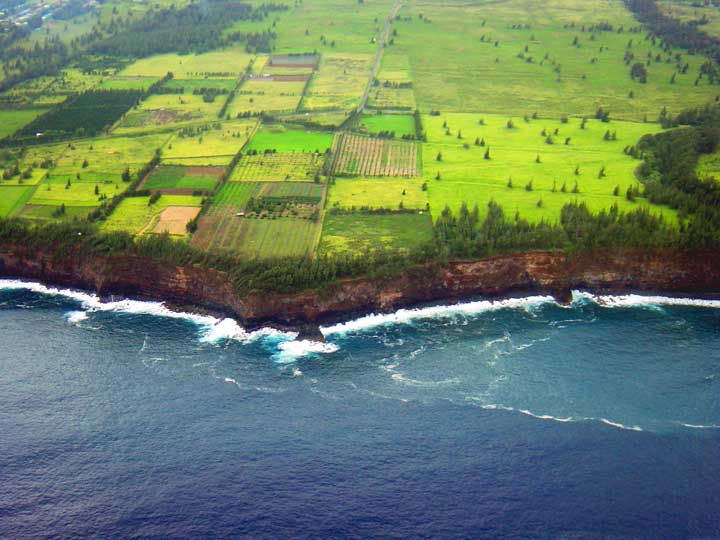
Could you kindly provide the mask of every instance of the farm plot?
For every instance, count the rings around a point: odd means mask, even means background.
[[[247,151],[265,152],[267,150],[280,153],[295,152],[310,152],[323,153],[330,149],[333,143],[333,132],[311,131],[274,124],[263,124],[253,137],[247,147]]]
[[[418,175],[419,144],[412,142],[377,139],[346,132],[342,132],[336,135],[333,145],[331,174],[338,176],[390,176],[409,177]]]
[[[271,153],[267,154],[245,155],[241,158],[231,174],[230,181],[267,181],[271,182],[290,181],[306,182],[315,180],[321,173],[325,158],[323,154],[307,153]]]
[[[277,78],[270,77],[247,81],[236,94],[228,109],[228,115],[232,118],[240,117],[244,115],[253,115],[263,112],[291,112],[295,111],[300,101],[305,84],[303,80],[277,80]]]
[[[153,233],[158,234],[167,233],[173,235],[185,235],[187,231],[186,227],[188,222],[192,221],[200,212],[200,207],[184,206],[169,206],[159,214],[157,223],[152,230]]]
[[[302,110],[311,111],[316,110],[339,109],[350,110],[358,105],[365,89],[369,77],[372,60],[372,56],[363,54],[324,54],[321,59],[319,68],[310,83],[306,96],[301,104]]]
[[[124,69],[119,75],[129,77],[141,76],[150,77],[163,77],[169,72],[173,73],[175,79],[196,79],[208,77],[219,78],[237,78],[245,71],[253,56],[238,48],[209,52],[208,53],[183,55],[173,53],[157,55],[139,60]]]
[[[410,115],[375,114],[377,115],[363,115],[361,119],[360,126],[373,134],[383,133],[387,134],[390,133],[399,138],[403,136],[415,136],[415,118]]]
[[[429,213],[424,213],[407,214],[403,213],[383,214],[363,214],[359,213],[345,214],[336,214],[329,212],[325,219],[318,253],[325,255],[344,253],[363,253],[375,249],[388,249],[411,250],[432,240],[433,234],[432,223]]]
[[[156,94],[148,97],[134,110],[128,114],[120,125],[131,127],[150,125],[163,125],[176,122],[201,119],[210,120],[217,120],[217,114],[222,106],[223,102],[222,96],[217,97],[212,103],[205,102],[202,95],[190,94]]]
[[[4,186],[0,188],[0,217],[8,217],[13,215],[20,210],[31,197],[34,189],[32,186],[22,187],[24,186]]]
[[[45,109],[18,109],[14,110],[0,110],[0,140],[11,135],[32,121],[47,110]]]
[[[37,221],[63,220],[82,219],[86,218],[89,213],[93,210],[93,207],[83,206],[63,206],[60,212],[58,205],[43,205],[25,204],[18,216],[27,219]]]
[[[337,178],[329,188],[327,208],[356,209],[367,208],[396,210],[400,208],[425,210],[428,206],[427,185],[421,178]]]
[[[316,54],[308,53],[300,53],[298,54],[276,54],[271,56],[266,67],[296,68],[308,68],[312,70],[316,67],[318,61],[318,57]]]
[[[139,188],[154,191],[159,191],[163,193],[188,194],[199,191],[210,191],[214,189],[224,170],[220,167],[194,167],[172,166],[160,166],[151,172]]]
[[[413,89],[409,87],[398,86],[391,83],[389,84],[382,83],[372,88],[368,98],[368,108],[382,110],[387,110],[410,111],[415,110],[417,106]]]
[[[257,124],[257,120],[243,120],[226,123],[215,123],[182,130],[174,135],[170,141],[163,147],[162,160],[164,164],[171,164],[193,166],[226,166],[243,146],[251,135]]]
[[[212,204],[208,210],[208,214],[213,214],[218,208],[227,207],[231,207],[236,211],[244,210],[250,198],[253,197],[257,189],[260,184],[247,182],[226,182],[220,189],[213,198]]]
[[[154,231],[160,222],[162,213],[169,208],[192,208],[194,213],[182,226],[182,231],[176,234],[185,234],[185,224],[199,212],[202,199],[198,197],[175,195],[162,195],[153,205],[149,204],[150,197],[129,197],[124,199],[102,225],[102,229],[106,231],[124,231],[134,234],[139,234]]]

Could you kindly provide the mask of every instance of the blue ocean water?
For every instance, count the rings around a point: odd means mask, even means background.
[[[246,333],[232,321],[175,314],[157,304],[125,301],[102,305],[93,296],[0,280],[0,539],[87,538],[194,539],[198,538],[307,539],[720,539],[720,302],[577,295],[569,308],[542,297],[405,311],[323,328],[329,342],[323,346],[295,342],[292,335],[271,331]]]

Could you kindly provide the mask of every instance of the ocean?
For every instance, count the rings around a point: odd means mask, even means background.
[[[248,333],[232,320],[176,313],[157,303],[132,301],[101,303],[93,295],[0,279],[0,538],[5,539],[570,539],[720,539],[720,301],[633,296],[599,297],[576,291],[572,305],[562,307],[546,296],[429,307],[369,317],[322,328],[327,343],[296,342],[293,334],[268,329]]]

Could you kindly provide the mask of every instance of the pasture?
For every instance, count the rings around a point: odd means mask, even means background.
[[[153,191],[157,190],[162,192],[195,191],[212,191],[216,185],[223,172],[223,168],[203,167],[160,166],[150,173],[140,186],[140,189],[145,189]]]
[[[0,110],[0,140],[11,135],[32,121],[41,114],[45,112],[48,109],[16,109],[12,110]]]
[[[356,209],[364,208],[398,210],[401,204],[403,209],[426,209],[428,202],[427,191],[422,188],[428,184],[421,178],[376,178],[336,178],[329,188],[327,208]]]
[[[174,79],[228,78],[233,79],[240,77],[244,73],[253,57],[240,48],[229,48],[229,49],[199,54],[178,55],[173,53],[157,55],[139,60],[126,67],[119,75],[125,77],[154,77],[161,78],[169,72],[173,73]]]
[[[227,113],[232,119],[246,114],[257,114],[263,112],[294,112],[300,102],[305,83],[301,81],[275,81],[270,79],[250,80],[243,84],[230,104]]]
[[[328,213],[325,219],[318,253],[326,255],[344,253],[352,254],[363,253],[376,249],[393,249],[408,250],[422,245],[432,240],[433,235],[431,218],[428,213],[402,214],[397,213],[385,214],[338,214]]]
[[[620,0],[597,2],[569,2],[565,0],[518,0],[481,4],[453,1],[435,4],[414,0],[404,4],[394,28],[398,34],[394,39],[393,51],[409,56],[417,102],[421,111],[521,113],[537,111],[550,116],[591,114],[600,106],[609,109],[614,118],[635,120],[656,119],[663,106],[676,113],[685,108],[706,103],[718,93],[704,77],[694,86],[704,57],[673,48],[667,53],[647,39],[645,33],[630,31],[639,25]],[[649,62],[647,84],[630,79],[630,66],[625,63],[626,51],[636,59]],[[590,25],[610,22],[613,31],[590,30]],[[673,83],[672,76],[687,62],[688,68],[685,74],[677,74]]]
[[[383,114],[367,115],[362,116],[360,123],[361,128],[365,128],[370,134],[387,133],[393,133],[398,139],[404,135],[415,136],[415,121],[413,115],[399,115]]]
[[[242,120],[226,123],[197,126],[191,135],[181,131],[174,134],[163,148],[162,153],[162,163],[192,166],[226,166],[247,141],[255,128],[256,120]]]
[[[307,91],[300,108],[305,111],[343,109],[348,110],[358,105],[365,89],[369,77],[373,56],[366,54],[347,54],[330,53],[322,55],[318,69],[311,80]]]
[[[253,137],[245,151],[256,151],[261,153],[267,150],[273,150],[279,153],[302,152],[316,152],[323,153],[332,147],[334,134],[330,132],[312,131],[275,124],[263,124]]]
[[[580,119],[570,118],[567,123],[553,119],[513,118],[513,128],[508,128],[509,117],[504,115],[444,114],[422,118],[429,139],[423,150],[424,178],[428,185],[428,195],[433,216],[437,216],[447,204],[456,211],[463,201],[470,206],[477,204],[483,213],[491,198],[501,204],[509,214],[519,211],[521,216],[532,221],[543,219],[556,221],[563,205],[576,200],[586,202],[594,212],[616,203],[625,211],[648,203],[642,199],[632,202],[625,199],[626,189],[637,184],[634,172],[640,161],[624,153],[624,149],[635,144],[643,134],[659,131],[658,125],[631,122],[588,120],[582,130]],[[657,211],[672,219],[672,211],[657,207]],[[612,195],[617,185],[618,195]]]
[[[21,210],[30,198],[34,190],[34,187],[28,186],[0,186],[0,217],[11,217]]]

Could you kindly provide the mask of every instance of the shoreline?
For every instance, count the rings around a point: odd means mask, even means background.
[[[320,326],[345,322],[372,314],[387,314],[403,309],[464,303],[476,300],[494,300],[541,295],[551,296],[561,304],[570,302],[573,289],[599,295],[624,295],[631,294],[720,299],[720,251],[659,251],[655,252],[621,251],[570,254],[542,251],[497,255],[469,261],[449,261],[444,267],[437,264],[413,267],[393,277],[384,279],[357,278],[336,281],[323,288],[287,293],[237,295],[227,275],[215,270],[190,266],[167,266],[153,260],[134,257],[97,257],[85,259],[71,254],[61,258],[40,250],[31,252],[21,245],[0,245],[0,277],[25,280],[90,292],[104,302],[115,297],[163,303],[167,308],[194,314],[233,319],[247,331],[270,327],[284,331],[300,332],[299,338],[322,340]]]

